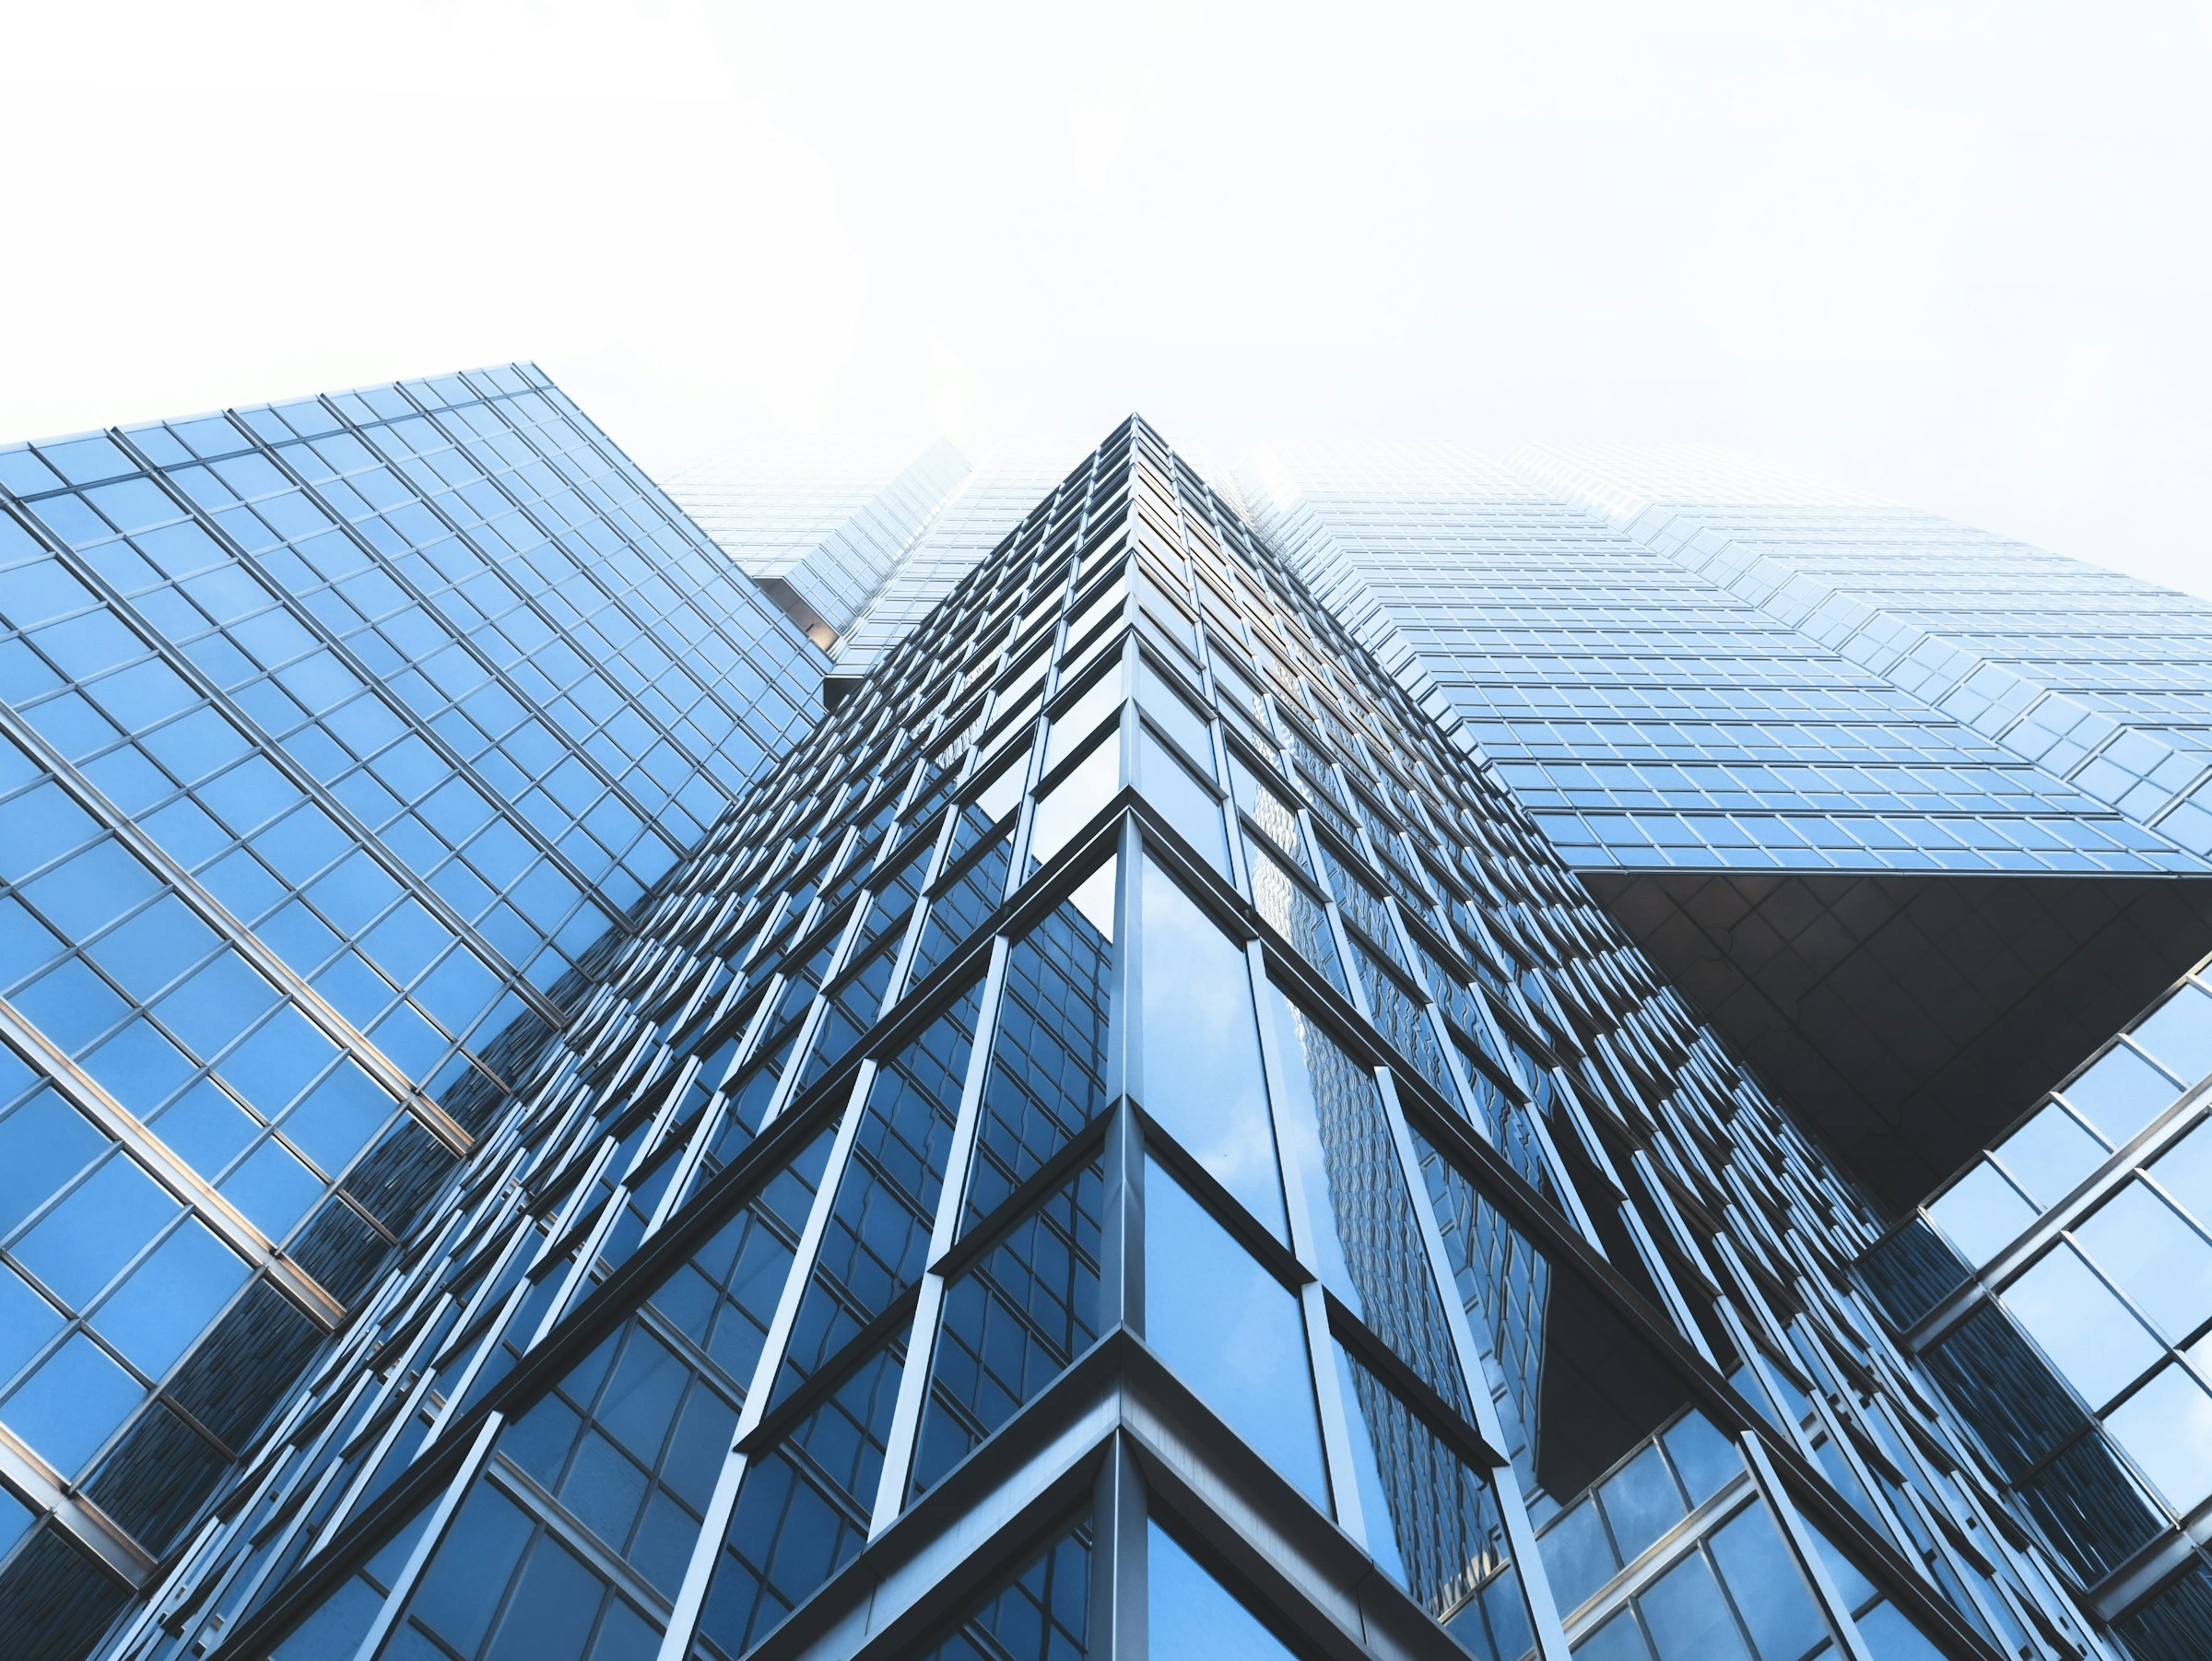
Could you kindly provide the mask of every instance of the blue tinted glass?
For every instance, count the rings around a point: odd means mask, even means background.
[[[106,1140],[90,1123],[51,1090],[41,1089],[0,1122],[0,1236],[12,1230],[15,1224],[88,1164],[107,1146]]]
[[[327,1172],[335,1172],[343,1169],[392,1114],[396,1105],[391,1096],[347,1059],[321,1082],[283,1121],[284,1135]]]
[[[1657,1445],[1649,1444],[1599,1487],[1598,1496],[1622,1561],[1632,1561],[1686,1514],[1684,1502]]]
[[[1584,1500],[1559,1516],[1539,1538],[1539,1551],[1561,1613],[1570,1615],[1613,1576],[1619,1566],[1593,1498]]]
[[[1060,780],[1039,801],[1032,830],[1029,858],[1037,866],[1048,861],[1065,845],[1071,835],[1088,822],[1113,795],[1120,783],[1118,742],[1111,736],[1090,751],[1069,774]]]
[[[1369,1551],[1391,1577],[1452,1633],[1464,1650],[1484,1661],[1519,1661],[1533,1641],[1528,1612],[1506,1543],[1502,1516],[1488,1480],[1380,1378],[1339,1346],[1334,1346],[1352,1464]]]
[[[155,1134],[204,1176],[213,1179],[252,1141],[260,1129],[258,1124],[212,1080],[202,1079],[152,1121]]]
[[[456,1516],[422,1578],[409,1607],[409,1617],[465,1655],[474,1655],[507,1588],[507,1582],[533,1529],[529,1518],[511,1502],[480,1480]]]
[[[1190,845],[1218,871],[1227,872],[1227,841],[1219,801],[1147,730],[1140,729],[1138,739],[1138,784],[1144,798],[1152,803]]]
[[[2063,1091],[2071,1103],[2116,1145],[2127,1141],[2180,1094],[2179,1087],[2125,1045],[2118,1045]]]
[[[2212,1226],[2212,1124],[2205,1124],[2190,1131],[2148,1168],[2150,1175],[2202,1224]]]
[[[2046,1255],[2001,1293],[2005,1307],[2036,1341],[2088,1403],[2095,1408],[2156,1360],[2161,1348],[2070,1246],[2062,1245]]]
[[[1929,1214],[1971,1264],[1981,1264],[2005,1247],[2033,1221],[2039,1213],[1991,1163],[1982,1160],[1928,1207]]]
[[[2058,1103],[2049,1103],[1994,1149],[2006,1171],[2039,1206],[2049,1207],[2064,1197],[2108,1157],[2108,1150]]]
[[[143,1398],[143,1389],[86,1334],[76,1332],[0,1407],[0,1422],[5,1422],[66,1477],[75,1475]]]
[[[1731,1661],[1747,1655],[1742,1637],[1704,1555],[1694,1551],[1650,1585],[1637,1600],[1660,1661]]]
[[[2077,1242],[2145,1314],[2175,1341],[2185,1337],[2212,1312],[2212,1245],[2140,1181],[2130,1183],[2075,1230]]]
[[[0,1263],[0,1387],[4,1387],[39,1349],[61,1329],[65,1317],[8,1266]]]
[[[596,1610],[605,1594],[605,1584],[571,1551],[552,1538],[541,1537],[530,1553],[493,1641],[485,1653],[485,1661],[579,1661],[588,1642]]]
[[[118,1153],[51,1210],[14,1248],[18,1258],[66,1302],[80,1308],[182,1208],[179,1204],[132,1160]]]
[[[1942,1661],[1943,1652],[1933,1643],[1891,1604],[1886,1600],[1855,1618],[1859,1632],[1875,1661]]]
[[[1806,1583],[1763,1502],[1755,1502],[1713,1535],[1709,1545],[1731,1596],[1762,1661],[1798,1661],[1828,1640],[1829,1632]]]
[[[1575,1646],[1571,1652],[1576,1661],[1649,1661],[1650,1651],[1631,1610],[1623,1609]]]
[[[1147,1162],[1145,1198],[1145,1337],[1148,1346],[1220,1416],[1325,1511],[1328,1507],[1302,1318],[1295,1297],[1265,1272],[1215,1220],[1155,1163]]]
[[[1206,1656],[1210,1661],[1291,1661],[1291,1653],[1154,1522],[1147,1526],[1146,1568],[1147,1613],[1151,1653],[1164,1661],[1170,1657]]]
[[[296,1157],[273,1140],[265,1142],[219,1184],[221,1192],[273,1240],[282,1240],[324,1190],[325,1184],[306,1169]]]
[[[1266,1102],[1250,981],[1244,957],[1163,872],[1147,860],[1142,877],[1142,1104],[1206,1170],[1280,1238],[1285,1234],[1285,1216]]]
[[[247,1266],[195,1220],[188,1219],[176,1229],[102,1305],[93,1320],[99,1331],[140,1370],[159,1378],[183,1351],[246,1278]]]
[[[2212,1069],[2212,995],[2193,984],[2185,984],[2132,1031],[2131,1037],[2182,1079],[2194,1081]]]
[[[2212,1396],[2178,1363],[2168,1363],[2139,1390],[2105,1417],[2106,1427],[2170,1502],[2177,1514],[2184,1514],[2212,1491]]]
[[[1735,1445],[1705,1417],[1693,1409],[1665,1432],[1662,1441],[1693,1504],[1701,1503],[1743,1470],[1742,1457]]]

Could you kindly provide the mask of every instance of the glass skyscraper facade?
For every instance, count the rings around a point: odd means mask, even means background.
[[[2035,605],[1997,546],[1949,526],[1952,574],[1917,588],[1897,512],[1788,482],[1828,602],[1775,577],[1779,479],[1721,457],[1411,447],[1259,452],[1218,490],[1135,418],[1068,472],[941,449],[805,467],[754,456],[676,479],[688,519],[534,369],[517,367],[142,430],[65,444],[0,453],[15,562],[0,572],[17,825],[0,840],[9,928],[0,1019],[23,1078],[0,1111],[0,1636],[23,1655],[322,1658],[1446,1656],[1583,1661],[2196,1657],[2212,1630],[2212,1137],[2194,1087],[2212,1067],[2212,864],[2177,830],[2192,785],[2148,807],[2014,730],[2072,687],[2010,693],[2010,725],[1940,695],[1813,617],[2004,666]],[[287,854],[147,735],[210,709],[336,830],[323,866],[295,876]],[[441,795],[457,782],[575,888],[570,913],[525,911]],[[419,965],[314,885],[358,855],[453,934]],[[159,661],[195,701],[126,720],[100,677]],[[173,900],[206,932],[195,959],[134,956],[130,922]],[[375,771],[364,699],[447,771]],[[287,1223],[244,1171],[276,1149],[312,1180]],[[112,843],[156,882],[61,881],[78,848]],[[2141,645],[2173,683],[2158,720],[2186,727],[2183,631]],[[203,1093],[256,1126],[239,1146],[190,1139]],[[100,1058],[142,1025],[180,1057],[163,1069]],[[212,583],[169,570],[169,525],[207,541]],[[436,972],[458,950],[484,967],[472,1005]],[[228,954],[263,981],[272,1016],[234,1001]],[[236,1054],[299,1074],[283,1102]],[[186,839],[180,799],[229,839]],[[1854,535],[1890,576],[1849,574]]]
[[[542,374],[517,366],[0,451],[0,1455],[11,1553],[0,1632],[84,1619],[38,1603],[47,1587],[140,1585],[321,1345],[359,1313],[386,1260],[423,1225],[431,1198],[495,1121],[502,1099],[630,927],[628,913],[813,715],[820,656]]]

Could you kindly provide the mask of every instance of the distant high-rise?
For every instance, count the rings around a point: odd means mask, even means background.
[[[1261,450],[1222,495],[1135,418],[1080,460],[784,446],[672,481],[719,551],[534,370],[516,368],[0,454],[3,732],[25,760],[0,788],[0,1021],[19,1072],[0,1117],[0,1643],[54,1657],[640,1658],[1474,1655],[1485,1661],[1885,1661],[1930,1655],[2179,1661],[2212,1654],[2212,866],[2190,834],[2189,733],[2212,699],[2187,600],[1705,453],[1524,451],[1495,464],[1441,444]],[[571,881],[570,912],[540,912],[476,841],[501,827]],[[253,788],[183,776],[214,711]],[[399,885],[379,912],[321,885],[357,860]],[[281,1153],[312,1183],[280,1214],[253,1170]],[[408,958],[387,924],[408,901],[450,932]],[[332,826],[312,867],[273,829],[311,808]],[[2053,605],[2106,620],[2055,667]],[[197,1142],[192,1102],[222,1104],[252,1135]],[[149,663],[193,694],[169,709],[124,680]],[[439,975],[458,950],[484,967],[472,1005]]]

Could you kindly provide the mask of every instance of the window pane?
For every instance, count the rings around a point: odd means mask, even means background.
[[[1114,973],[1112,930],[1118,862],[1111,858],[1010,951],[963,1210],[963,1227],[990,1214],[1026,1179],[1104,1109]]]
[[[2193,984],[2186,984],[2137,1026],[2130,1037],[2183,1079],[2194,1081],[2212,1069],[2212,995]]]
[[[1113,795],[1120,783],[1118,738],[1109,736],[1040,799],[1033,825],[1030,853],[1031,869],[1050,860]]]
[[[2142,1388],[2105,1418],[2106,1427],[2165,1496],[2178,1514],[2185,1514],[2212,1490],[2212,1396],[2177,1363],[2169,1363]]]
[[[1151,1654],[1164,1661],[1176,1656],[1206,1656],[1210,1661],[1291,1661],[1291,1653],[1154,1522],[1148,1526],[1146,1586]]]
[[[2034,1221],[2038,1213],[1994,1166],[1984,1160],[1977,1163],[1928,1208],[1929,1214],[1971,1264],[1982,1264],[2001,1250]]]
[[[1454,1350],[1375,1079],[1270,982],[1267,995],[1285,1069],[1286,1099],[1281,1105],[1280,1130],[1286,1153],[1299,1171],[1308,1213],[1313,1223],[1320,1277],[1447,1400],[1463,1405],[1465,1398]]]
[[[2006,1309],[2018,1321],[2092,1407],[2100,1405],[2157,1359],[2160,1347],[2070,1246],[2061,1245],[2041,1259],[2000,1294]]]
[[[2053,1101],[1998,1146],[1995,1152],[2006,1170],[2040,1207],[2055,1204],[2100,1164],[2109,1151],[2060,1105]]]
[[[1206,1169],[1280,1239],[1287,1231],[1245,959],[1168,876],[1147,859],[1142,876],[1142,1104]]]
[[[1744,1641],[1704,1555],[1694,1551],[1653,1583],[1637,1600],[1660,1661],[1727,1661],[1747,1655]]]
[[[1380,1566],[1453,1635],[1466,1652],[1486,1661],[1517,1661],[1533,1642],[1532,1628],[1495,1496],[1486,1479],[1379,1378],[1339,1346],[1335,1348],[1369,1549]]]
[[[187,1218],[132,1274],[129,1279],[105,1301],[93,1321],[99,1330],[135,1365],[157,1378],[177,1359],[248,1277],[247,1265],[197,1221]]]
[[[1830,1636],[1806,1584],[1763,1502],[1756,1502],[1711,1537],[1711,1549],[1729,1593],[1762,1661],[1800,1661]]]
[[[2064,1091],[2068,1101],[2116,1145],[2127,1141],[2177,1097],[2180,1088],[2124,1044],[2115,1047]]]
[[[1216,871],[1227,872],[1227,844],[1220,805],[1217,797],[1147,729],[1140,728],[1137,740],[1137,783],[1142,795]]]
[[[1329,1510],[1302,1318],[1295,1297],[1265,1270],[1154,1161],[1146,1162],[1144,1336],[1147,1344],[1207,1405],[1325,1511]]]
[[[143,1398],[142,1387],[81,1330],[72,1335],[0,1408],[0,1419],[67,1478],[73,1476]]]
[[[2075,1231],[2077,1243],[2146,1314],[2160,1326],[2171,1340],[2185,1337],[2212,1310],[2212,1247],[2167,1204],[2140,1181],[2130,1183]]]

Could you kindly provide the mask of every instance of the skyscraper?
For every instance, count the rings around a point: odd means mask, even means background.
[[[786,587],[763,599],[533,370],[454,381],[235,417],[337,527],[351,501],[289,455],[305,421],[394,454],[379,424],[474,432],[425,463],[478,516],[398,521],[382,562],[411,583],[449,536],[477,550],[577,524],[539,464],[583,446],[628,491],[579,489],[589,547],[689,625],[694,679],[753,724],[697,761],[727,805],[680,823],[683,845],[579,948],[471,1056],[469,1114],[314,1339],[209,1374],[261,1386],[194,1483],[125,1437],[64,1471],[7,1411],[70,1345],[99,1354],[197,1435],[212,1401],[141,1365],[135,1329],[49,1278],[102,1263],[95,1228],[34,1245],[79,1178],[29,1169],[26,1225],[0,1241],[45,1325],[0,1399],[0,1481],[29,1503],[0,1576],[0,1627],[26,1654],[324,1657],[1474,1655],[1489,1660],[2198,1655],[2212,1579],[2199,1557],[2212,1426],[2196,1427],[2212,1301],[2199,1075],[2212,1068],[2202,854],[2160,828],[2175,812],[2100,792],[1735,586],[1712,457],[1677,499],[1598,465],[1413,449],[1256,455],[1226,498],[1134,418],[1057,480],[930,453],[800,477],[786,506],[759,467],[721,468],[726,558]],[[604,625],[578,647],[616,697],[488,795],[542,834],[543,780],[665,713]],[[481,634],[502,613],[466,589],[374,689],[457,645],[521,676]],[[104,1134],[142,1163],[169,1153],[155,1098],[108,1092]],[[239,537],[233,563],[320,621],[305,533],[295,565]],[[26,499],[39,558],[118,562],[56,529],[97,483]],[[114,1493],[167,1495],[159,1540],[114,1527]],[[1914,930],[1983,972],[1949,979],[1899,947]],[[265,1278],[288,1297],[300,1253],[272,1238]],[[205,915],[248,941],[265,925],[214,895]],[[2023,1060],[2006,1014],[2025,1003],[2039,1052]],[[735,642],[761,685],[719,691]],[[290,741],[249,701],[256,754]]]
[[[0,1462],[12,1555],[0,1629],[19,1630],[48,1588],[81,1584],[99,1600],[147,1583],[183,1524],[323,1344],[356,1315],[388,1255],[426,1226],[425,1203],[495,1121],[500,1100],[585,990],[633,906],[812,716],[822,658],[544,376],[517,366],[0,451]]]

